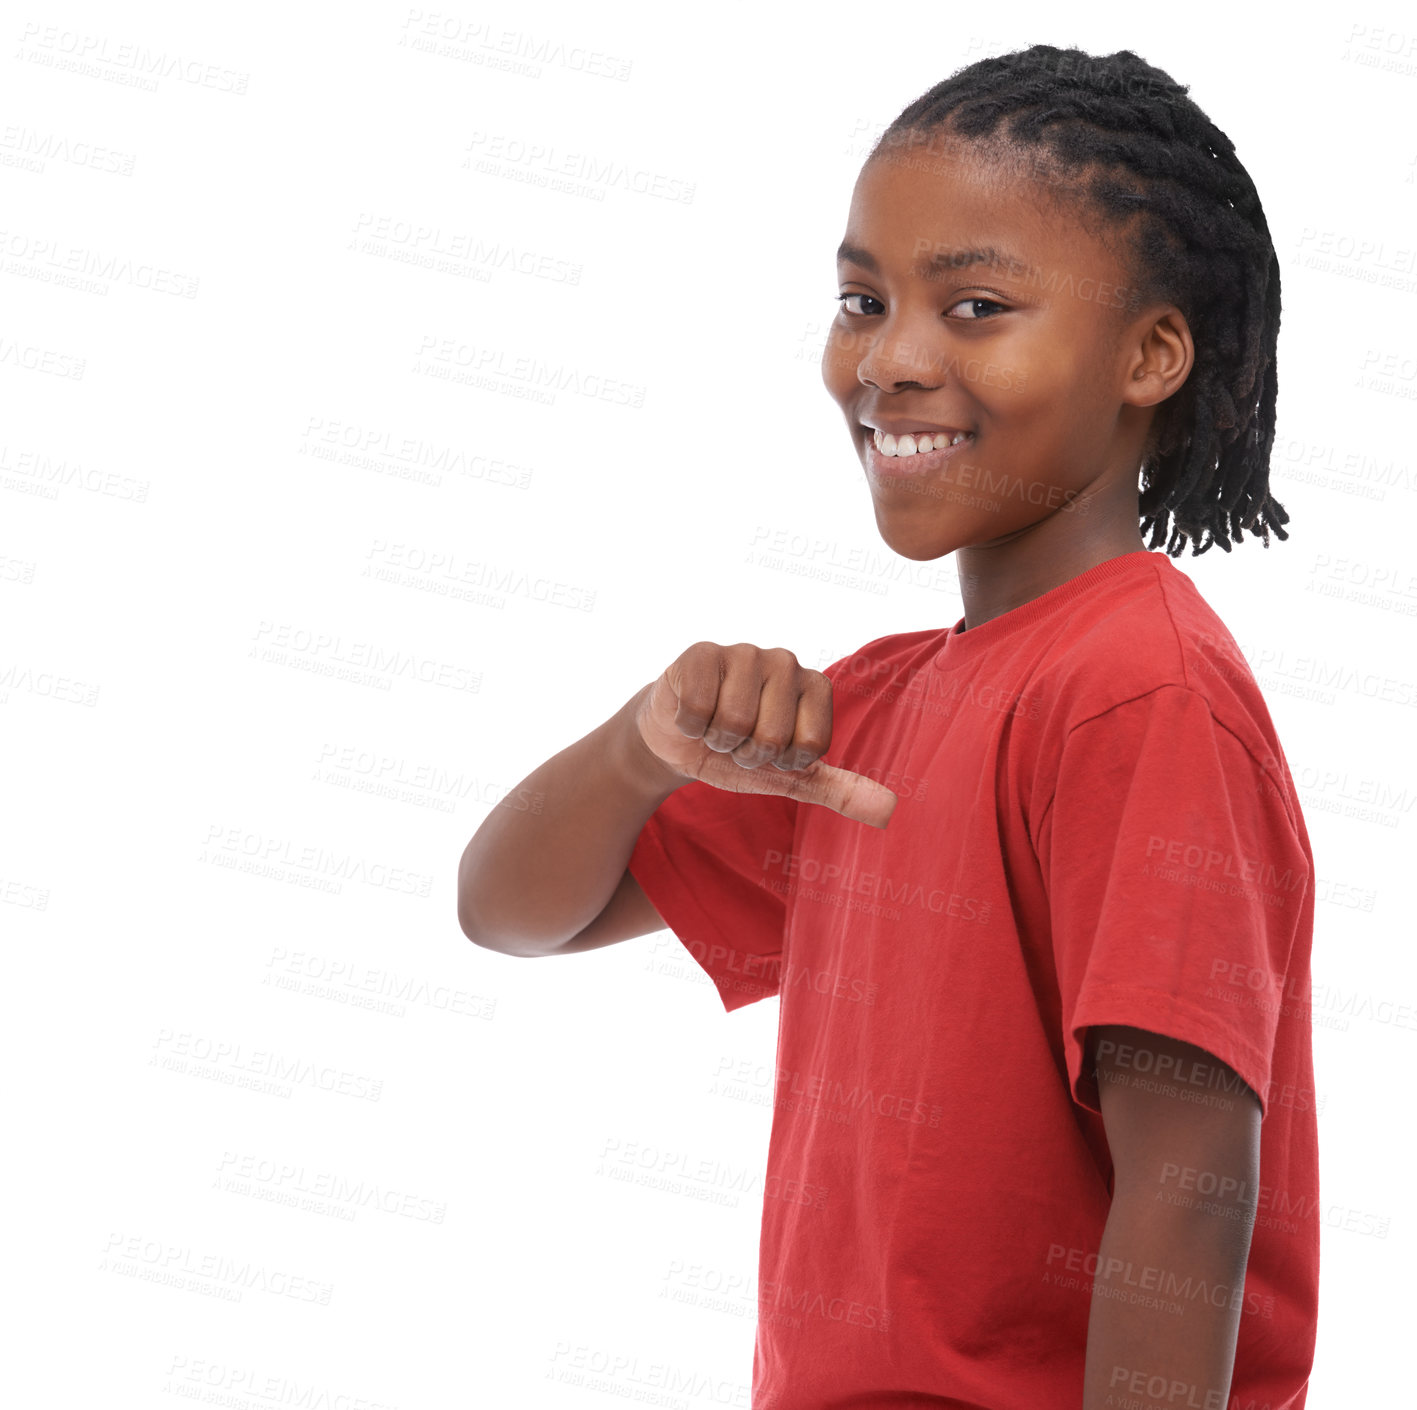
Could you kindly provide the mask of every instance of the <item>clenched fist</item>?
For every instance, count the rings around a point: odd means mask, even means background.
[[[870,778],[821,762],[830,745],[832,729],[832,683],[824,673],[801,666],[792,652],[782,648],[764,649],[745,643],[728,646],[699,641],[682,653],[640,698],[635,717],[639,733],[650,752],[673,773],[731,792],[781,795],[824,806],[855,820],[884,829],[898,800],[893,792]]]

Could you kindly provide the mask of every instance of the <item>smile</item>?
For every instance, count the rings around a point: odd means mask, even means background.
[[[875,448],[882,456],[903,458],[958,444],[973,439],[973,433],[964,431],[894,435],[874,429],[873,434]]]
[[[876,477],[889,477],[923,476],[940,469],[965,452],[975,441],[974,433],[950,430],[934,433],[907,433],[899,436],[874,430],[871,438],[866,442],[865,457],[867,472]]]

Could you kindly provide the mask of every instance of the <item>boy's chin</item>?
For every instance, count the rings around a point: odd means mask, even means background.
[[[896,554],[913,561],[933,561],[963,548],[998,546],[1015,538],[1030,526],[1028,522],[1021,524],[1008,522],[998,511],[950,505],[947,501],[936,501],[933,510],[902,514],[900,506],[876,507],[876,523],[881,538]]]
[[[892,523],[884,523],[878,515],[877,525],[881,538],[890,549],[900,556],[913,561],[924,562],[938,559],[973,541],[968,535],[944,525],[930,526],[915,525],[907,527]]]
[[[1000,523],[997,515],[938,503],[932,511],[903,515],[896,506],[884,510],[878,505],[876,511],[877,529],[882,539],[895,553],[909,560],[921,562],[936,560],[965,547],[988,544],[1009,535],[1009,526]]]

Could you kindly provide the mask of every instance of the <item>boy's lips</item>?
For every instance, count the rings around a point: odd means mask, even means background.
[[[931,435],[944,434],[952,438],[961,433],[970,434],[967,427],[932,424],[902,419],[878,418],[875,422],[863,421],[862,425],[868,430],[878,430],[883,433],[898,436],[905,434],[927,434]]]

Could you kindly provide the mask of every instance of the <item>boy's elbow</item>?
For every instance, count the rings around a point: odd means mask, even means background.
[[[482,948],[494,948],[488,945],[470,919],[460,903],[458,909],[458,924],[465,938]]]
[[[491,934],[478,916],[474,905],[471,887],[466,882],[466,853],[459,869],[457,892],[457,916],[459,927],[466,938],[481,948],[496,950],[500,948],[494,941]]]
[[[521,945],[482,922],[464,897],[460,896],[458,906],[458,922],[463,935],[476,946],[492,952],[513,957],[533,957],[550,953],[550,947]]]
[[[499,926],[494,919],[491,923],[477,905],[477,888],[472,884],[467,852],[459,866],[457,893],[457,920],[464,937],[479,947],[500,954],[516,957],[536,957],[554,953],[564,941],[560,940],[550,944],[519,934],[515,926]]]
[[[497,942],[495,932],[491,930],[479,919],[468,895],[460,890],[458,899],[457,916],[459,926],[464,936],[478,947],[500,953],[514,953]]]
[[[500,948],[493,939],[487,927],[483,924],[474,904],[474,891],[470,861],[474,844],[470,841],[459,860],[456,890],[457,894],[457,916],[459,927],[466,938],[481,948],[496,950]]]

